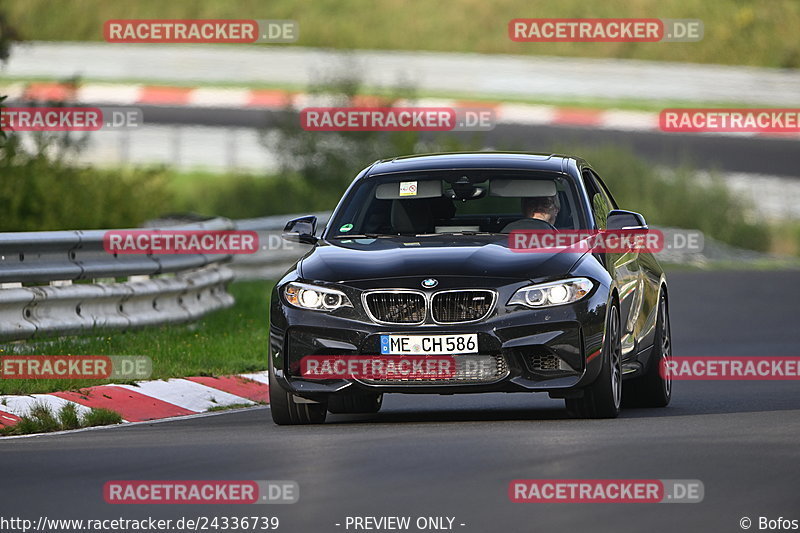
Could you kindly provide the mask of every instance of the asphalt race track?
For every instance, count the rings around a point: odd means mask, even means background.
[[[800,383],[788,381],[676,382],[673,403],[664,410],[626,410],[620,419],[591,421],[569,419],[562,403],[539,395],[387,396],[382,413],[374,417],[331,416],[325,426],[280,428],[272,424],[266,407],[177,421],[1,441],[0,446],[0,515],[30,518],[130,518],[229,515],[278,515],[282,532],[344,531],[345,516],[455,516],[455,531],[481,532],[613,531],[618,532],[740,532],[739,519],[748,515],[758,531],[758,516],[800,518],[800,496],[797,479],[800,436]],[[796,312],[800,272],[752,272],[677,272],[669,274],[675,355],[737,355],[800,356],[800,334]],[[103,502],[102,484],[114,479],[237,479],[296,480],[300,487],[300,501],[293,505],[226,506],[110,505]],[[699,479],[705,484],[705,501],[692,504],[513,504],[507,496],[509,481],[519,478]]]

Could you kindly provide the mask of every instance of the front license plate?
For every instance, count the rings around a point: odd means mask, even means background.
[[[394,355],[410,354],[419,355],[446,355],[478,353],[478,334],[463,334],[461,335],[381,335],[381,354]]]

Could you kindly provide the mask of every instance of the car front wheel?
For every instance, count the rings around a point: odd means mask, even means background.
[[[671,334],[668,308],[666,295],[662,292],[659,301],[657,323],[652,350],[647,371],[644,375],[626,382],[625,392],[623,399],[625,407],[665,407],[670,403],[672,390],[672,379],[668,373],[662,376],[662,366],[669,362],[672,356]]]
[[[271,414],[274,422],[279,425],[319,424],[325,421],[327,414],[327,405],[322,403],[306,403],[301,401],[297,401],[297,396],[286,391],[277,383],[272,370],[269,370],[269,393]]]
[[[589,386],[585,388],[583,397],[566,399],[566,407],[571,414],[579,418],[616,418],[620,413],[622,394],[621,344],[620,327],[620,319],[618,307],[614,303],[610,308],[607,315],[605,340],[602,351],[602,368],[596,380]]]

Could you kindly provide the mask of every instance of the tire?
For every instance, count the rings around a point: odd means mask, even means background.
[[[327,408],[330,413],[339,414],[373,414],[378,412],[382,405],[383,394],[336,394],[329,396]]]
[[[620,415],[622,394],[621,345],[619,309],[614,303],[610,308],[607,315],[605,340],[602,352],[602,368],[596,380],[589,386],[584,389],[584,396],[580,398],[569,398],[565,400],[567,410],[575,417],[597,419],[604,418],[615,418]]]
[[[666,295],[662,292],[660,296],[656,328],[652,350],[648,364],[648,369],[644,375],[626,382],[625,391],[623,397],[623,403],[625,407],[665,407],[670,403],[672,392],[672,381],[669,375],[666,379],[661,376],[661,368],[664,361],[669,361],[672,355],[671,346],[671,332],[667,299]]]
[[[296,395],[286,392],[277,382],[271,369],[269,372],[269,387],[270,409],[273,421],[279,425],[288,425],[319,424],[325,421],[327,414],[327,406],[323,403],[300,403],[294,400]]]

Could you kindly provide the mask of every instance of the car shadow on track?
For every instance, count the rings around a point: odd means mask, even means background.
[[[403,398],[391,394],[384,410],[375,415],[329,415],[327,423],[340,424],[386,423],[419,423],[513,421],[557,421],[578,420],[570,415],[560,401],[536,399],[530,402],[523,394],[513,398],[506,395],[490,395],[485,402],[478,403],[465,399],[463,403],[456,398],[449,398],[443,407],[439,402],[432,406],[424,400]],[[787,381],[781,382],[686,382],[677,384],[672,402],[667,408],[623,408],[620,418],[627,419],[677,417],[800,410],[800,383]]]
[[[552,409],[532,409],[528,410],[516,409],[503,409],[481,410],[474,409],[454,410],[438,410],[422,409],[418,411],[394,411],[384,412],[373,415],[330,415],[326,423],[331,424],[347,424],[384,423],[388,424],[399,423],[423,423],[509,421],[546,421],[569,420],[573,419],[565,409],[556,407]]]

